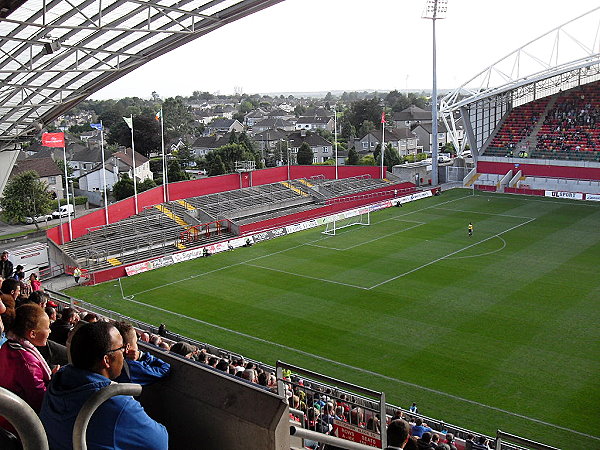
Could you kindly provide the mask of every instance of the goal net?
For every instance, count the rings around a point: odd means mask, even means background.
[[[337,231],[346,228],[357,225],[364,226],[370,225],[370,212],[368,211],[365,213],[359,214],[351,217],[345,218],[334,218],[334,220],[326,225],[326,229],[321,233],[327,235],[335,236]]]

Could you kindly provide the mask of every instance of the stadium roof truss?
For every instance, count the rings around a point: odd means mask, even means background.
[[[18,143],[98,90],[153,59],[229,23],[276,4],[284,0],[18,0],[0,0],[0,150],[16,148]]]
[[[512,108],[574,87],[600,80],[600,6],[555,28],[510,53],[493,64],[462,85],[440,99],[440,115],[450,133],[450,137],[456,149],[461,153],[468,141],[476,159],[479,152],[492,137],[492,134],[500,122]],[[457,126],[458,120],[463,120],[467,139],[460,140],[461,132]]]

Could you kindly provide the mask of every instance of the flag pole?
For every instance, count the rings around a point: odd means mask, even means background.
[[[68,220],[69,238],[70,242],[72,239],[72,232],[71,215],[69,210],[70,200],[69,202],[68,175],[67,167],[66,150],[66,144],[63,139],[63,154],[64,166],[65,180],[66,196],[67,206]],[[60,208],[59,210],[59,217],[60,215]]]
[[[103,134],[103,125],[101,119],[100,123],[101,145],[102,168],[103,176],[103,189],[104,193],[105,211],[105,219],[107,226],[109,223],[107,193],[106,171],[105,168],[105,155],[103,143],[104,139]]]
[[[160,111],[161,133],[162,156],[163,176],[163,192],[164,202],[168,202],[168,182],[167,169],[167,165],[165,157],[164,131],[164,123],[163,110],[162,105]]]
[[[337,181],[338,177],[338,156],[337,135],[337,112],[334,104],[334,136],[335,156],[335,178]]]
[[[131,133],[132,153],[133,174],[134,194],[135,214],[138,214],[138,207],[137,188],[136,175],[135,170],[136,172],[135,155],[134,137],[133,122],[133,118],[131,114],[130,119],[131,126],[130,129]]]
[[[385,140],[385,108],[382,113],[381,124],[382,122],[382,133],[381,154],[381,176],[383,180],[385,178],[384,165]]]

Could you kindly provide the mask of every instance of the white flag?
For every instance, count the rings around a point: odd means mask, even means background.
[[[132,118],[130,117],[123,117],[123,119],[127,124],[130,129],[133,129],[133,125]]]

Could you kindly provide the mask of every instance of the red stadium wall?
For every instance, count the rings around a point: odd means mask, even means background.
[[[504,190],[505,193],[511,193],[529,195],[544,196],[546,191],[537,189],[517,188],[512,188],[506,187]]]
[[[521,170],[524,176],[550,177],[557,178],[569,178],[587,180],[600,180],[600,168],[547,165],[533,164],[526,164],[522,163],[517,166],[517,164],[505,162],[479,161],[477,164],[477,172],[481,173],[498,174],[504,175],[511,170],[516,171]]]
[[[170,200],[177,200],[197,196],[237,189],[254,185],[262,185],[287,180],[287,166],[263,169],[249,173],[224,175],[195,180],[178,182],[169,184],[168,191]],[[73,239],[79,237],[87,233],[88,228],[105,225],[105,211],[101,209],[72,220]],[[330,179],[335,178],[335,166],[290,166],[290,175],[291,179],[306,178],[320,175]],[[135,214],[135,205],[133,197],[112,204],[108,207],[110,223],[114,223]],[[380,178],[380,168],[373,166],[339,166],[338,171],[339,178],[345,178],[367,174],[374,178]],[[143,211],[143,209],[163,202],[163,188],[160,186],[138,194],[138,211]],[[70,241],[68,223],[64,223],[63,225],[47,230],[46,236],[57,244]]]

